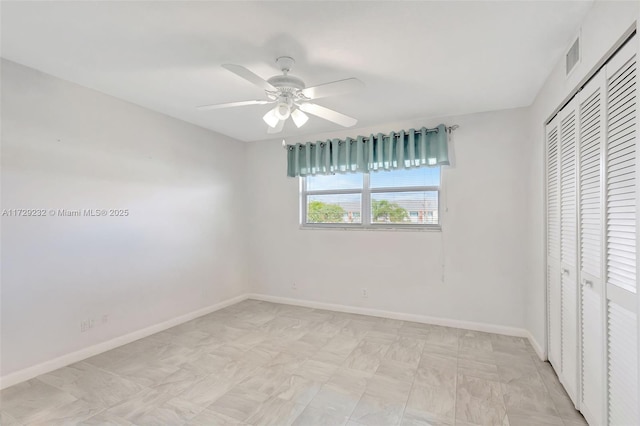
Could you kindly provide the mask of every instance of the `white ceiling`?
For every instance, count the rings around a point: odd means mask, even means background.
[[[291,74],[301,77],[310,86],[355,76],[367,84],[365,89],[356,93],[317,100],[319,104],[358,118],[360,127],[418,118],[488,111],[529,105],[576,32],[592,1],[405,2],[186,2],[2,2],[1,53],[5,58],[244,141],[271,139],[261,118],[270,105],[242,107],[226,110],[196,111],[196,105],[262,98],[264,92],[219,66],[223,63],[239,63],[265,78],[280,73],[275,64],[276,56],[293,56],[297,62]],[[289,120],[282,136],[298,136],[338,130],[339,126],[313,116],[303,128],[297,130]]]

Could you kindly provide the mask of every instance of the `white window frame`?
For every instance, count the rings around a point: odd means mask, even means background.
[[[440,231],[442,227],[442,205],[441,201],[442,189],[442,167],[438,165],[440,176],[440,186],[408,186],[398,187],[370,188],[370,173],[363,173],[363,185],[362,189],[349,189],[315,190],[307,191],[306,177],[300,177],[300,225],[301,229],[342,229],[365,230],[418,230],[422,231],[427,230]],[[371,194],[379,193],[402,192],[410,192],[429,191],[437,193],[438,201],[438,224],[389,223],[371,223]],[[361,194],[361,223],[307,223],[307,197],[310,195],[333,195],[336,194]]]

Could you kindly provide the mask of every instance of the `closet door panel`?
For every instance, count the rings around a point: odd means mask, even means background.
[[[577,404],[578,370],[578,319],[577,260],[577,170],[578,114],[577,109],[578,101],[575,97],[571,102],[564,107],[559,114],[560,170],[560,235],[561,285],[561,371],[559,377],[572,400]]]
[[[604,424],[604,418],[604,335],[603,282],[602,278],[603,262],[603,177],[603,168],[605,124],[605,85],[604,72],[599,72],[579,94],[579,136],[579,249],[580,271],[579,276],[580,322],[580,407],[587,421],[593,424]]]
[[[557,118],[548,123],[546,131],[547,135],[547,279],[548,353],[549,361],[559,372],[561,367],[561,302],[560,269],[560,221],[559,154],[560,150]]]
[[[610,426],[623,426],[640,424],[638,417],[638,382],[637,377],[638,373],[637,328],[637,314],[632,310],[627,309],[609,299],[608,304],[608,359],[608,385],[609,395],[608,399],[609,421]]]
[[[626,44],[605,67],[607,91],[606,186],[606,262],[607,358],[608,423],[613,426],[622,425],[640,424],[638,392],[637,241],[637,78],[636,54],[638,49],[636,36]]]

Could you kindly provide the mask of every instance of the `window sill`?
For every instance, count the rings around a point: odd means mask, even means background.
[[[418,226],[419,225],[391,226],[386,226],[382,225],[378,226],[349,226],[323,225],[316,224],[312,225],[300,225],[299,230],[318,230],[341,231],[370,231],[379,232],[377,231],[392,232],[396,231],[403,232],[441,232],[442,228],[441,225]]]

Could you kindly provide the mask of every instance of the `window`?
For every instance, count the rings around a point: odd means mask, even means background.
[[[301,179],[301,221],[303,226],[371,228],[406,227],[439,228],[439,195],[441,179],[440,167],[422,168],[373,172],[369,174],[344,174],[309,176]]]

